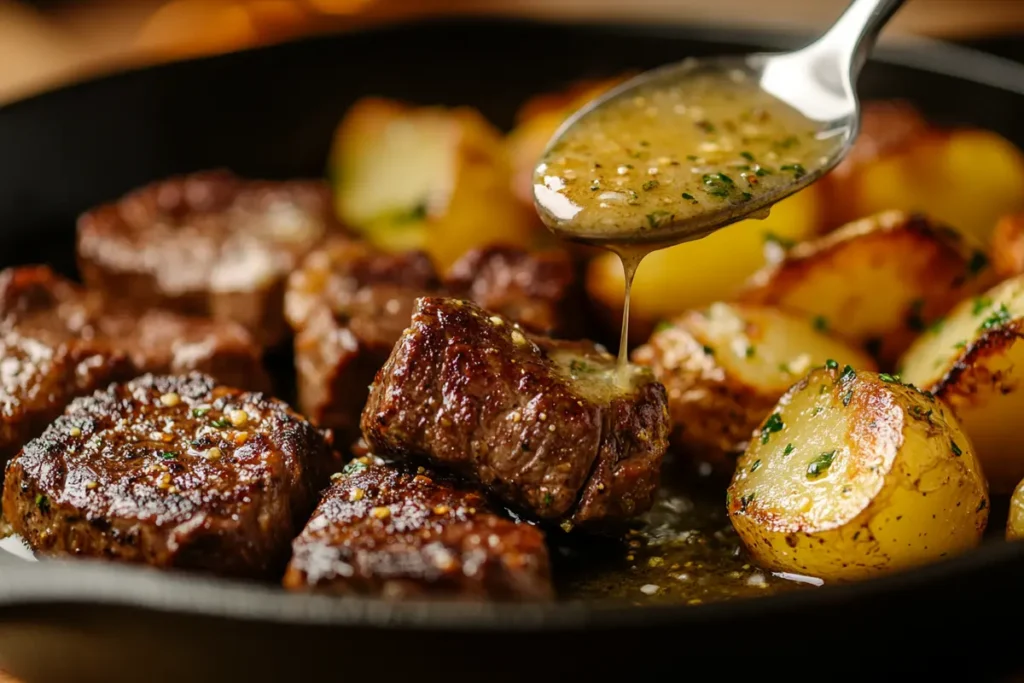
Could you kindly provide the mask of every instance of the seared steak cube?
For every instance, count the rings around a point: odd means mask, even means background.
[[[573,262],[568,252],[560,250],[530,251],[517,247],[494,245],[470,251],[452,265],[445,277],[447,295],[471,300],[488,310],[505,316],[517,322],[529,332],[543,335],[564,337],[571,336],[579,331],[581,306]]]
[[[410,324],[376,378],[360,424],[370,450],[381,455],[423,460],[458,473],[487,487],[507,503],[543,520],[557,520],[594,527],[636,516],[650,508],[667,442],[669,423],[665,390],[644,367],[627,366],[622,380],[616,377],[615,359],[602,348],[589,342],[562,342],[528,336],[517,324],[466,301],[443,298],[419,298]]]
[[[79,267],[88,286],[102,293],[106,300],[140,311],[156,306],[190,316],[205,316],[241,324],[262,346],[273,346],[285,337],[287,330],[283,316],[283,300],[286,278],[306,254],[326,236],[338,231],[328,185],[318,181],[271,182],[243,180],[225,171],[210,171],[172,178],[143,187],[114,202],[102,205],[79,217],[77,242]]]
[[[283,583],[292,590],[371,595],[397,599],[422,596],[503,599],[544,599],[552,596],[548,555],[542,532],[526,523],[517,523],[496,514],[478,491],[431,471],[412,471],[384,464],[370,455],[351,462],[326,493],[309,523],[293,544],[293,556]]]
[[[183,377],[148,375],[72,401],[62,415],[8,463],[3,495],[3,513],[16,531],[40,554],[106,558],[161,567],[208,571],[228,576],[269,578],[279,576],[287,561],[290,542],[312,510],[329,471],[335,468],[334,456],[324,436],[279,400],[217,385],[213,379],[196,373]]]

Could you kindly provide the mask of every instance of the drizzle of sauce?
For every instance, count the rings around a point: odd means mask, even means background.
[[[819,126],[783,102],[764,92],[745,73],[696,74],[678,84],[649,86],[632,96],[614,99],[580,118],[544,155],[534,172],[535,199],[542,219],[557,234],[566,239],[601,246],[618,254],[626,277],[618,381],[626,381],[630,287],[640,263],[647,253],[705,235],[720,227],[747,217],[766,218],[767,207],[751,213],[753,206],[772,202],[786,195],[792,183],[823,164],[830,142],[821,136]]]

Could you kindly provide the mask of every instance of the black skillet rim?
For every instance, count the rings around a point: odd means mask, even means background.
[[[0,557],[0,619],[24,609],[42,606],[105,605],[159,612],[287,624],[440,630],[477,629],[503,631],[595,629],[722,622],[840,605],[935,584],[956,577],[967,577],[1008,565],[1024,566],[1024,544],[990,542],[971,552],[920,568],[846,585],[831,585],[812,590],[698,605],[664,605],[634,606],[617,603],[567,601],[544,604],[460,603],[415,601],[391,603],[374,598],[339,598],[287,593],[278,587],[84,560],[28,562]],[[465,22],[477,26],[549,26],[614,35],[646,35],[733,45],[761,45],[768,49],[786,49],[807,42],[806,34],[698,25],[642,24],[617,25],[601,21],[555,21],[491,16],[428,18],[354,30],[385,36],[392,31]],[[1024,95],[1024,67],[1006,59],[938,41],[915,40],[907,44],[879,44],[872,57],[874,61],[936,73]],[[300,44],[340,39],[341,33],[172,63],[122,69],[0,105],[0,114],[28,104],[61,98],[62,94],[155,71],[173,70],[183,64],[245,59],[247,54],[283,51]]]

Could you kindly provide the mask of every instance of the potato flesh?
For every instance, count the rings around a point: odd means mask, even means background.
[[[632,287],[630,341],[639,344],[649,337],[658,321],[668,319],[689,310],[730,298],[748,277],[765,263],[765,249],[774,245],[766,236],[777,236],[787,240],[799,240],[812,235],[818,222],[819,197],[814,185],[776,204],[768,219],[742,221],[705,238],[647,254],[639,268]],[[621,316],[624,282],[621,265],[616,255],[604,251],[589,263],[586,282],[588,294],[604,309],[609,329],[613,332]]]
[[[776,410],[783,426],[774,432],[770,416],[739,462],[729,492],[729,510],[732,523],[755,560],[768,569],[810,575],[830,581],[856,580],[885,572],[915,566],[977,546],[987,522],[988,498],[986,483],[967,437],[942,402],[898,383],[884,381],[873,373],[862,372],[844,376],[840,369],[817,369],[785,395]]]
[[[1007,522],[1006,535],[1007,540],[1017,540],[1024,539],[1024,480],[1018,484],[1013,493],[1010,500],[1010,508]]]
[[[468,108],[446,109],[435,107],[411,108],[388,100],[368,99],[356,103],[338,127],[330,161],[339,218],[380,248],[395,251],[421,248],[431,255],[440,269],[446,268],[470,248],[498,241],[513,245],[528,246],[537,230],[537,218],[516,201],[510,186],[510,167],[501,136],[477,111]]]
[[[999,284],[984,295],[966,300],[957,306],[939,327],[922,335],[906,353],[900,364],[904,380],[935,393],[949,404],[972,440],[993,492],[1008,493],[1024,476],[1024,446],[1017,421],[1024,412],[1024,392],[1020,391],[1024,361],[1024,276],[1018,276]]]
[[[736,455],[746,449],[751,434],[783,393],[812,367],[824,365],[827,360],[835,359],[861,369],[874,369],[874,363],[867,355],[817,329],[812,320],[775,309],[718,302],[705,309],[689,312],[654,334],[648,343],[633,352],[633,362],[651,366],[657,379],[665,385],[675,431],[672,439],[692,457],[711,464],[726,476],[733,472]]]
[[[830,317],[834,331],[865,349],[871,349],[884,368],[891,368],[917,335],[965,296],[984,290],[992,281],[982,252],[958,240],[939,225],[914,218],[901,212],[886,212],[848,225],[836,232],[793,249],[781,263],[768,267],[754,275],[739,300],[777,306],[811,315]]]
[[[849,198],[844,202],[850,212],[844,218],[848,220],[885,210],[896,209],[912,212],[923,211],[980,241],[987,242],[998,217],[1024,209],[1024,154],[1010,142],[995,133],[981,130],[959,130],[946,133],[936,132],[922,136],[891,154],[886,154],[866,164],[859,172],[844,180],[840,191]]]

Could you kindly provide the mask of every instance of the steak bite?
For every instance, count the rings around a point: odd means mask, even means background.
[[[71,398],[89,393],[115,380],[125,380],[134,375],[132,365],[126,355],[100,343],[62,338],[47,334],[25,335],[14,330],[0,335],[0,467],[4,466],[31,439],[39,435],[63,410]]]
[[[183,374],[194,371],[208,373],[224,384],[255,390],[268,389],[270,381],[262,365],[259,350],[243,327],[231,322],[181,316],[167,311],[153,310],[138,314],[106,310],[100,298],[59,275],[46,266],[23,266],[0,271],[0,332],[14,330],[52,344],[83,344],[92,349],[103,349],[129,359],[135,370],[123,379],[149,372],[159,374]]]
[[[212,378],[196,373],[183,377],[147,375],[74,400],[40,437],[28,443],[7,467],[2,510],[13,528],[40,554],[98,557],[163,567],[208,571],[236,577],[274,577],[286,565],[289,543],[315,505],[316,494],[336,463],[325,436],[277,399],[216,385]]]
[[[579,315],[581,309],[573,262],[567,251],[553,250],[531,252],[523,248],[500,245],[493,245],[470,251],[452,265],[445,278],[446,290],[452,296],[472,300],[489,311],[503,315],[517,322],[530,332],[548,336],[571,336],[579,330],[581,321]]]
[[[376,378],[360,423],[368,446],[379,455],[421,459],[459,473],[486,486],[507,503],[538,518],[591,526],[623,520],[645,512],[651,505],[667,443],[669,424],[665,390],[644,367],[627,366],[629,376],[622,385],[615,382],[615,359],[602,348],[589,342],[564,342],[526,336],[519,326],[470,302],[441,298],[419,298],[410,324]]]
[[[362,242],[339,239],[310,254],[301,268],[291,275],[286,300],[286,315],[295,332],[295,359],[298,382],[298,404],[301,411],[317,424],[335,430],[341,443],[347,445],[359,437],[358,420],[375,374],[384,363],[410,319],[415,299],[425,293],[437,290],[440,284],[430,258],[423,252],[385,254]]]
[[[209,171],[172,178],[143,187],[118,200],[84,213],[78,221],[77,243],[79,268],[88,287],[102,293],[105,299],[138,311],[158,306],[184,314],[240,323],[261,346],[274,346],[284,338],[287,330],[282,312],[286,277],[307,253],[327,235],[338,231],[328,186],[320,181],[277,182],[244,180],[226,171]]]
[[[293,556],[284,579],[285,588],[340,594],[376,595],[396,599],[425,595],[470,598],[511,599],[547,599],[553,595],[547,550],[542,532],[529,524],[514,522],[495,514],[478,491],[420,467],[420,474],[387,464],[368,455],[350,463],[325,494],[309,523],[293,544]]]

